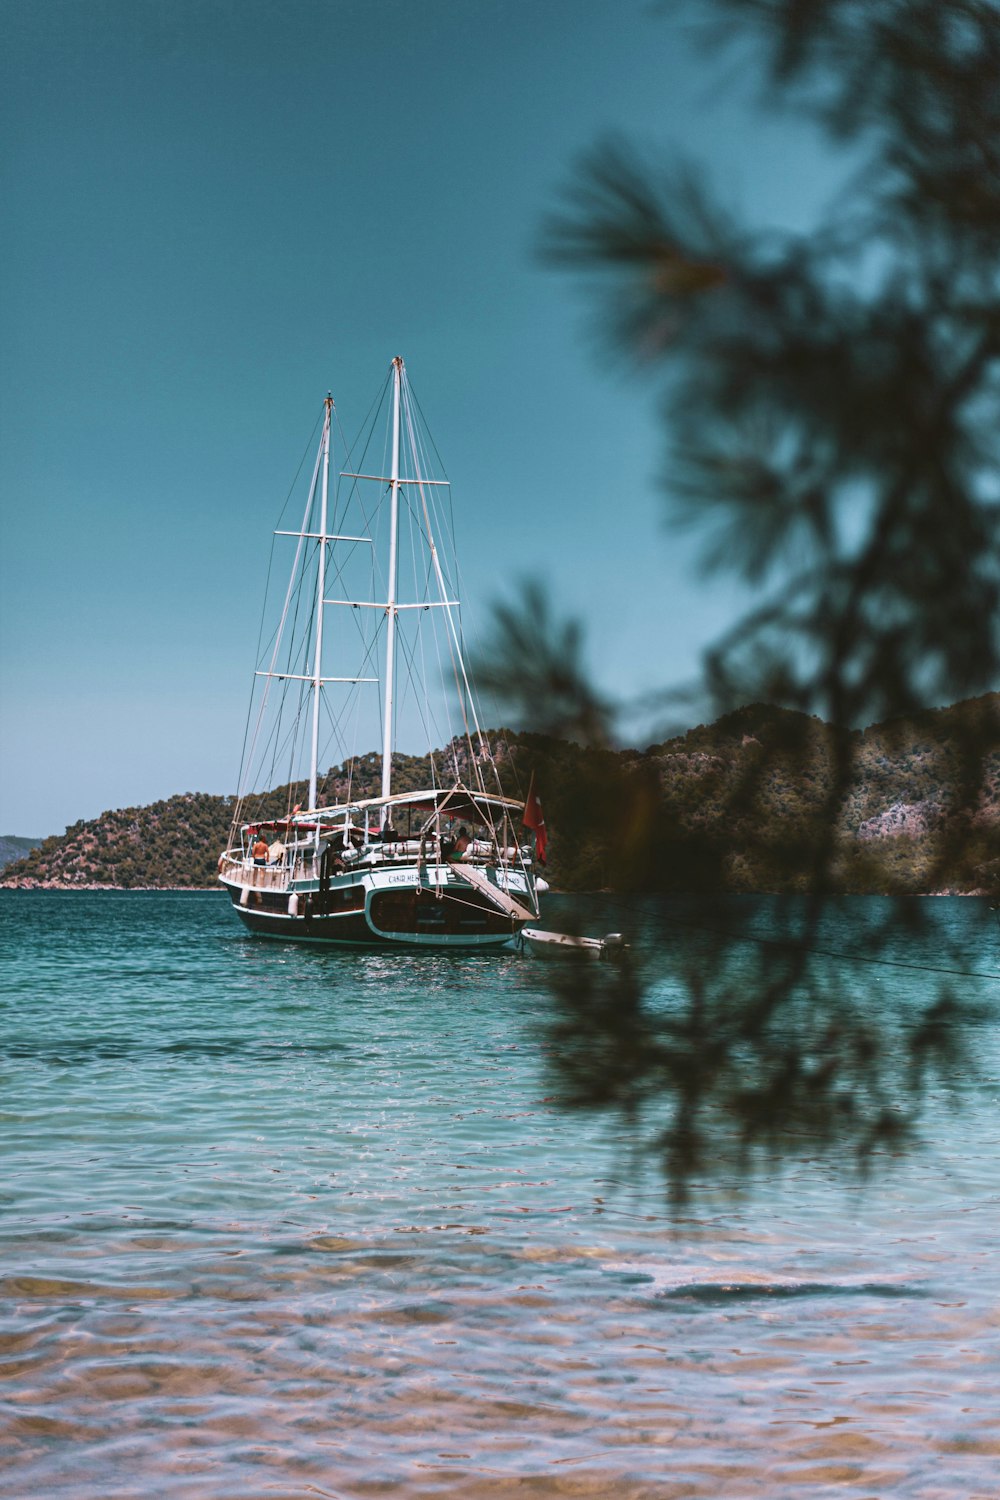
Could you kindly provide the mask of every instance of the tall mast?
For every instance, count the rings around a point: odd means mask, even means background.
[[[322,685],[322,653],[327,535],[331,416],[333,401],[329,392],[325,402],[326,411],[322,442],[322,470],[321,511],[318,544],[318,568],[314,666],[312,682],[313,702],[308,808],[315,809],[317,797],[317,775],[320,705]]]
[[[393,361],[393,434],[392,444],[390,544],[387,605],[386,610],[387,624],[384,716],[381,791],[382,798],[391,796],[391,760],[392,746],[397,582],[397,557],[399,490],[400,407],[403,364],[402,357],[396,357]],[[382,817],[383,827],[388,816],[388,810],[383,808]]]

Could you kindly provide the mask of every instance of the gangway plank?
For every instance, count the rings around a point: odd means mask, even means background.
[[[522,905],[507,893],[491,883],[484,871],[473,865],[454,862],[449,866],[452,871],[478,890],[500,909],[516,920],[526,922],[536,920],[535,914]]]

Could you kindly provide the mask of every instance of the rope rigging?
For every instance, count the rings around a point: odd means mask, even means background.
[[[274,805],[267,800],[282,782],[286,819],[302,801],[303,763],[310,739],[310,779],[337,753],[349,805],[357,790],[364,800],[374,795],[369,779],[376,756],[358,756],[359,734],[377,726],[385,757],[395,754],[406,725],[418,727],[430,770],[424,785],[444,792],[451,784],[476,797],[473,814],[497,847],[520,849],[508,808],[491,806],[489,799],[505,792],[465,663],[458,566],[454,553],[455,511],[450,485],[401,361],[394,361],[353,445],[347,444],[337,409],[331,397],[298,533],[290,576],[274,628],[267,634],[267,601],[258,628],[257,671],[262,689],[252,697],[244,732],[243,761],[231,842],[235,845],[253,800],[259,822]],[[353,676],[320,678],[321,616],[328,602],[347,609],[353,622],[339,633],[341,657],[345,639],[357,648]],[[327,505],[330,439],[336,429],[345,455]],[[330,783],[328,769],[322,797],[316,780],[315,806],[338,803],[344,786]],[[450,813],[447,800],[434,803],[430,820],[440,837]],[[394,503],[388,578],[378,542],[389,541],[386,499]],[[306,463],[303,455],[279,516],[279,528]],[[370,699],[363,687],[381,681],[380,666],[390,667],[386,687]],[[272,538],[267,584],[272,582],[276,538]]]

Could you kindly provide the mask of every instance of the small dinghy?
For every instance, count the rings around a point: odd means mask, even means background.
[[[546,958],[583,956],[598,959],[621,958],[628,950],[628,946],[621,933],[610,933],[601,938],[584,937],[524,927],[520,935],[525,949],[535,956]]]

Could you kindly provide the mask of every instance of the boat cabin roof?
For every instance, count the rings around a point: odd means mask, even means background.
[[[315,832],[317,828],[334,823],[341,824],[353,813],[367,814],[376,809],[388,808],[393,812],[411,810],[429,815],[433,813],[490,824],[505,813],[516,816],[522,813],[525,805],[523,801],[470,790],[459,783],[451,788],[440,788],[396,794],[387,798],[370,798],[326,808],[311,809],[294,813],[285,818],[257,820],[246,825],[247,830],[276,829]]]

